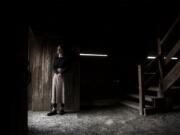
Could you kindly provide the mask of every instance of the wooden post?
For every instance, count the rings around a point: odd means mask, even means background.
[[[162,68],[163,64],[162,66],[163,61],[164,57],[163,59],[161,44],[160,45],[160,40],[158,37],[157,41],[158,49],[158,56],[161,56],[158,58],[158,62],[159,74],[159,89],[157,95],[159,98],[163,98],[164,97],[163,90],[163,66]]]
[[[144,115],[145,101],[144,89],[143,82],[143,77],[142,72],[143,74],[142,70],[142,66],[140,65],[138,65],[138,78],[139,92],[139,113],[140,115]]]

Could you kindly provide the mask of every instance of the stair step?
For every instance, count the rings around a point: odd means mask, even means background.
[[[153,102],[152,101],[154,97],[155,99],[155,96],[153,96],[145,95],[145,101]],[[129,96],[133,98],[139,99],[139,95],[137,94],[130,94]]]
[[[159,91],[159,87],[155,86],[151,86],[153,87],[150,87],[146,90],[151,91],[157,91],[155,92]]]
[[[139,103],[127,100],[123,100],[125,101],[121,101],[120,103],[126,106],[130,107],[134,109],[139,110]]]
[[[148,75],[156,75],[158,73],[154,72],[146,72],[143,74]]]
[[[153,86],[146,89],[149,91],[157,91],[155,92],[159,91],[159,87],[155,86]],[[173,86],[169,89],[174,90],[179,90],[180,88],[180,86]]]
[[[127,100],[124,100],[120,102],[122,104],[126,106],[130,107],[134,109],[139,110],[139,103],[137,102],[135,102]],[[152,106],[146,105],[144,106],[146,107],[150,107]]]
[[[180,90],[180,86],[173,86],[169,89],[174,90]]]
[[[156,109],[153,107],[147,107],[145,108],[144,109],[144,114],[145,116],[149,115],[154,114],[156,113]]]

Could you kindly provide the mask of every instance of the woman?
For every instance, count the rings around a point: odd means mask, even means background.
[[[64,110],[64,104],[65,100],[64,95],[64,73],[66,69],[66,60],[64,56],[64,52],[62,48],[62,44],[60,45],[58,45],[57,50],[57,55],[55,56],[53,68],[54,70],[54,72],[52,80],[52,89],[51,106],[51,110],[47,115],[49,116],[56,115],[58,112],[59,111],[59,114],[63,115],[65,113]],[[57,105],[60,104],[60,109],[61,110],[57,110]]]

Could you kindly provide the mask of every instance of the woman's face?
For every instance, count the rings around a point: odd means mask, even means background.
[[[57,47],[57,54],[63,54],[63,50],[60,45]]]

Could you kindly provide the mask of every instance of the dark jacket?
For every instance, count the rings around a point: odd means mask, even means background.
[[[53,65],[53,69],[55,73],[59,73],[57,71],[58,68],[61,68],[62,72],[60,73],[64,74],[66,72],[67,68],[67,58],[65,57],[64,56],[59,58],[60,57],[56,56],[55,57]]]

